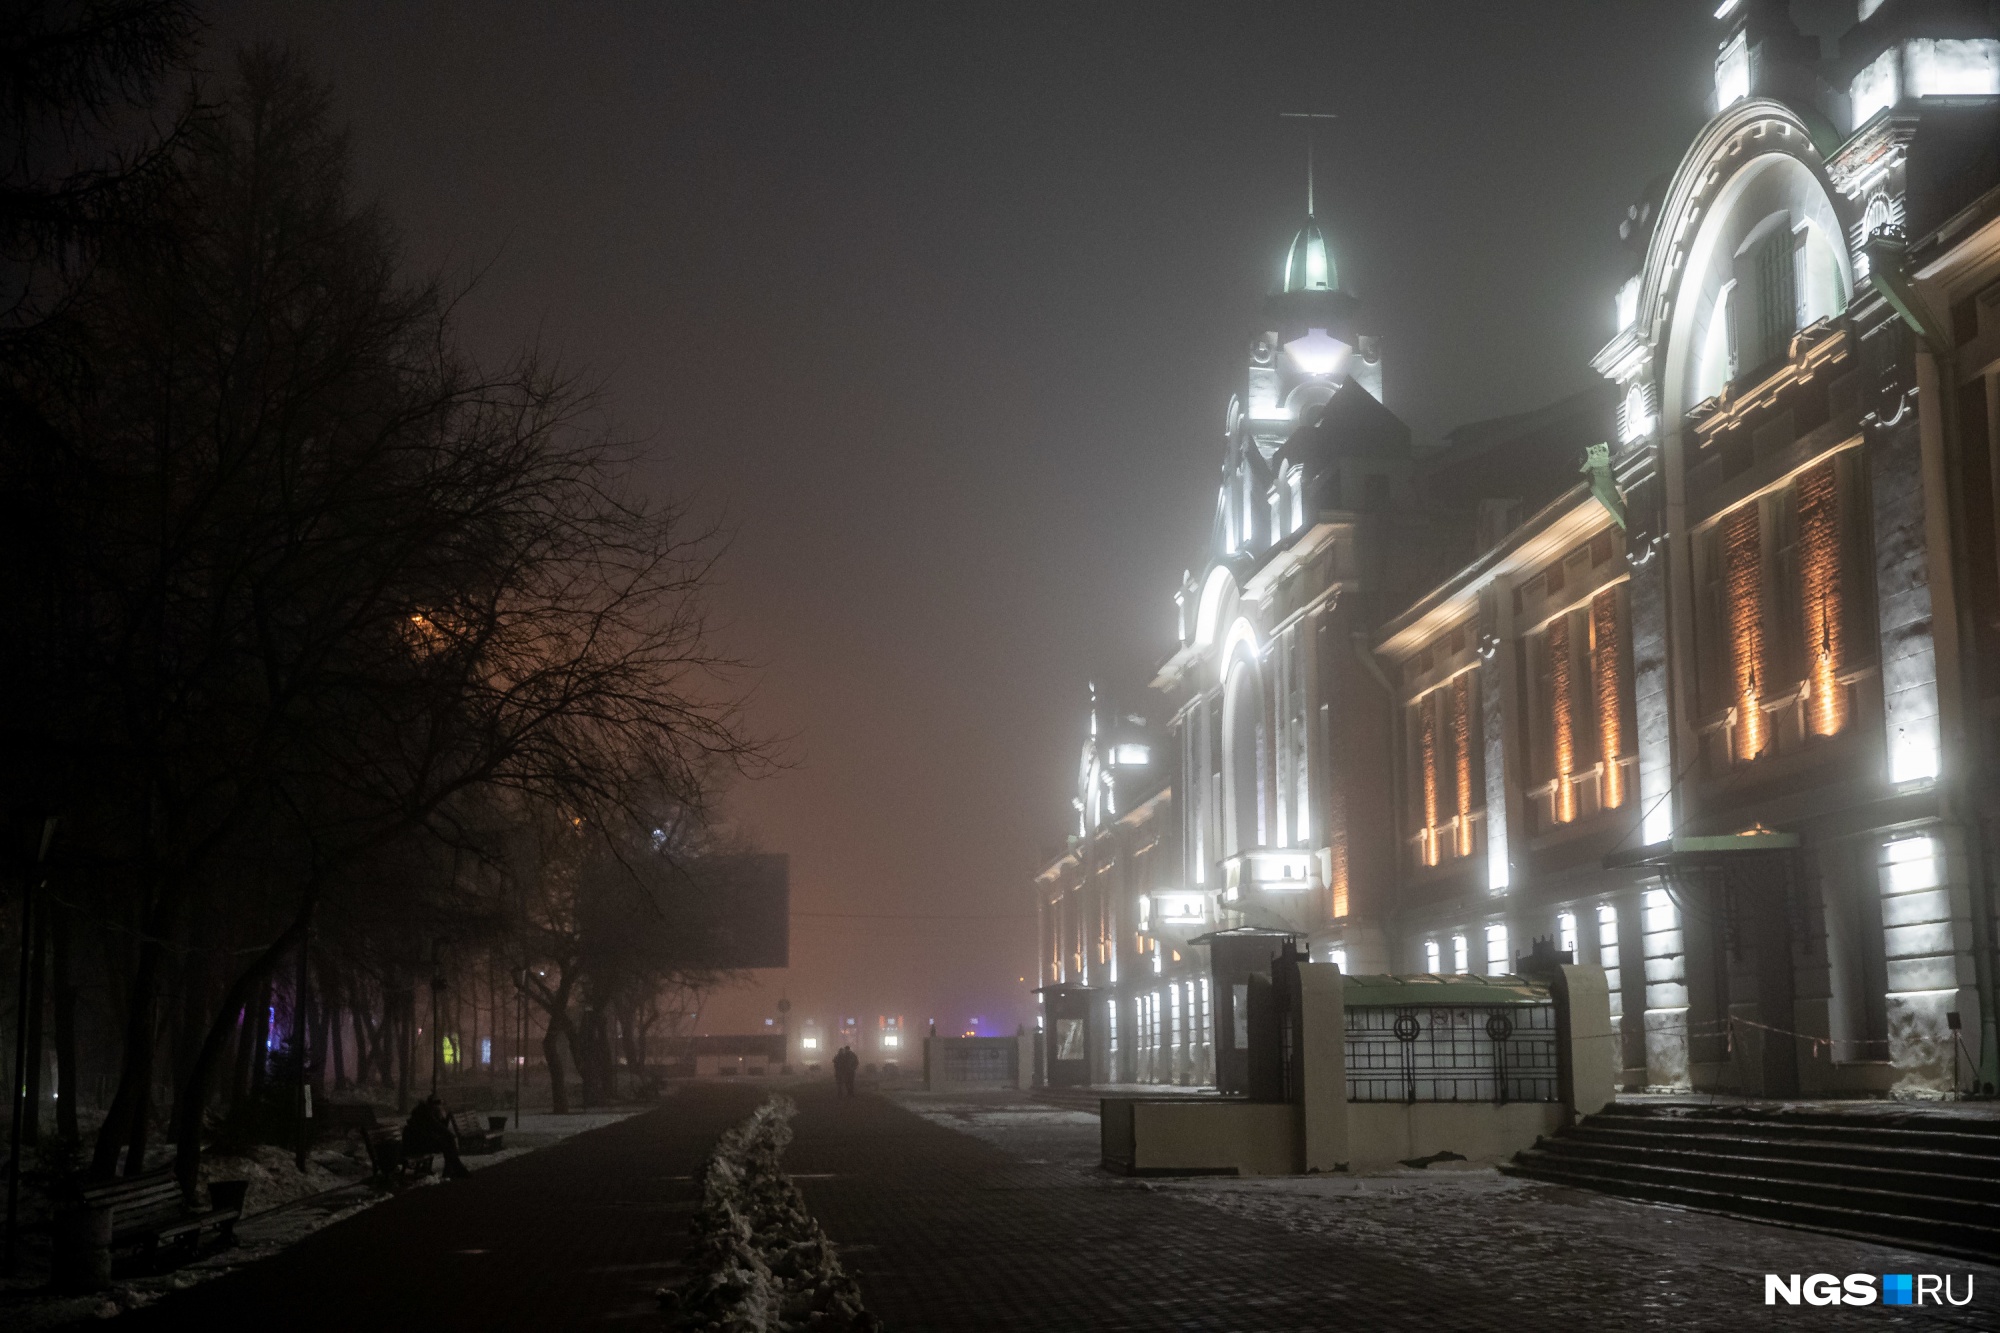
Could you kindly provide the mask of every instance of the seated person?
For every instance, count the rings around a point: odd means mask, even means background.
[[[456,1135],[439,1096],[434,1093],[416,1106],[403,1129],[403,1142],[406,1155],[437,1153],[444,1157],[444,1175],[446,1179],[462,1178],[470,1174],[459,1156]]]

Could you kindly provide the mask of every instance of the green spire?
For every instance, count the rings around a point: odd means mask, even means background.
[[[1282,292],[1338,289],[1338,278],[1332,256],[1324,235],[1314,218],[1309,214],[1305,224],[1295,237],[1286,255],[1283,275]]]

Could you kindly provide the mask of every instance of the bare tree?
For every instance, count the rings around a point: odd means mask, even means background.
[[[177,1074],[179,1167],[193,1179],[210,1079],[248,1007],[280,961],[356,892],[356,867],[415,836],[476,856],[491,855],[489,814],[502,794],[603,824],[628,817],[641,790],[702,813],[714,772],[759,762],[730,697],[729,664],[709,648],[702,595],[717,550],[711,532],[687,533],[680,513],[647,508],[622,490],[623,453],[593,429],[590,397],[530,357],[485,375],[454,348],[450,304],[435,284],[406,282],[387,223],[349,198],[347,141],[330,121],[327,93],[286,53],[251,52],[216,114],[196,118],[176,145],[159,212],[172,244],[108,241],[88,279],[44,331],[61,342],[73,374],[14,373],[0,388],[1,475],[40,515],[6,594],[36,645],[43,707],[25,728],[77,836],[73,873],[97,884],[132,943],[119,977],[125,1029],[114,1097],[94,1152],[95,1170],[139,1169],[148,1132],[167,971],[191,932],[231,935],[229,972],[199,977],[180,998],[208,1015],[187,1030]]]

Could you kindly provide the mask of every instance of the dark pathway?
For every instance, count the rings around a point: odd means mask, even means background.
[[[288,1250],[121,1318],[116,1328],[375,1333],[590,1329],[663,1326],[652,1291],[669,1280],[686,1247],[696,1187],[689,1178],[720,1132],[755,1107],[762,1089],[726,1085],[689,1088],[658,1109],[478,1172],[466,1180],[414,1190],[316,1233]]]

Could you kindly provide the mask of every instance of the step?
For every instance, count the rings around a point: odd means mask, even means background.
[[[1744,1137],[1824,1143],[1844,1143],[2000,1159],[2000,1135],[1954,1127],[1891,1125],[1821,1115],[1809,1120],[1759,1116],[1645,1113],[1613,1106],[1588,1117],[1586,1122],[1606,1128],[1622,1128],[1693,1137]],[[1985,1122],[1968,1120],[1955,1123],[1960,1126]]]
[[[1677,1185],[1632,1180],[1531,1158],[1533,1150],[1500,1169],[1511,1175],[1605,1193],[1680,1206],[1751,1220],[1837,1234],[1988,1262],[2000,1255],[2000,1230],[1972,1225],[1893,1217],[1858,1210]]]
[[[1826,1139],[1809,1140],[1775,1139],[1759,1136],[1687,1135],[1603,1125],[1592,1118],[1562,1132],[1561,1140],[1592,1143],[1604,1146],[1790,1160],[1830,1167],[1912,1171],[1980,1182],[1990,1191],[2000,1182],[2000,1158],[1971,1154],[1858,1144]]]
[[[2000,1203],[1989,1181],[1916,1171],[1891,1171],[1861,1167],[1833,1167],[1831,1179],[1812,1163],[1782,1158],[1727,1157],[1711,1154],[1616,1148],[1578,1142],[1565,1137],[1545,1141],[1529,1153],[1566,1161],[1589,1163],[1597,1170],[1670,1173],[1720,1185],[1755,1184],[1781,1196],[1851,1206],[1907,1216],[1941,1218],[2000,1227]]]
[[[1886,1129],[1917,1133],[1947,1133],[2000,1145],[2000,1116],[1909,1108],[1886,1107],[1880,1103],[1860,1103],[1863,1108],[1851,1111],[1799,1108],[1773,1108],[1737,1105],[1635,1104],[1614,1101],[1595,1113],[1602,1116],[1688,1123],[1721,1120],[1773,1125],[1816,1126],[1847,1130]]]

